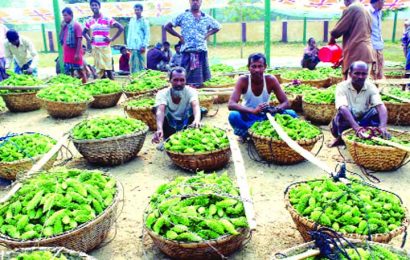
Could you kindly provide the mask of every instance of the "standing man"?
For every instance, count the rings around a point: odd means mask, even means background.
[[[343,62],[342,69],[345,80],[347,77],[349,66],[355,61],[361,60],[368,64],[371,67],[374,61],[373,52],[371,44],[371,17],[363,5],[359,0],[343,0],[347,8],[344,11],[342,16],[331,33],[329,44],[335,44],[337,39],[343,36]],[[336,67],[341,65],[336,63]]]
[[[27,74],[37,76],[38,54],[33,45],[31,41],[24,37],[19,35],[15,30],[9,30],[6,34],[7,41],[4,45],[5,49],[5,53],[6,63],[5,68],[8,69],[11,63],[14,59],[14,72],[17,74]]]
[[[170,67],[174,67],[181,66],[182,55],[180,51],[181,47],[181,44],[179,43],[174,46],[175,52],[175,53],[172,57],[170,63]]]
[[[106,74],[112,80],[114,79],[113,70],[112,58],[112,54],[110,44],[112,42],[120,36],[124,29],[122,25],[117,22],[112,18],[108,17],[104,15],[100,12],[101,5],[100,1],[96,0],[90,0],[90,7],[94,15],[86,21],[84,30],[83,31],[83,35],[86,39],[88,43],[91,43],[94,60],[98,76],[101,78]],[[112,39],[110,37],[110,30],[111,26],[117,28],[117,32]],[[92,35],[90,38],[90,30]]]
[[[82,83],[86,83],[87,79],[86,75],[84,71],[83,63],[82,40],[82,29],[81,25],[73,20],[73,11],[67,7],[62,10],[63,20],[64,20],[61,26],[60,38],[60,42],[63,47],[63,52],[64,70],[66,75],[74,76],[74,72],[77,71],[82,80]]]
[[[200,11],[202,0],[190,0],[190,9],[179,15],[165,26],[165,29],[172,35],[178,38],[182,44],[181,51],[183,55],[181,65],[187,70],[187,83],[196,87],[201,87],[205,81],[211,78],[211,75],[208,62],[207,41],[208,38],[219,31],[221,27],[217,21],[208,15]],[[181,27],[181,34],[175,31],[173,27]]]
[[[131,73],[135,73],[145,69],[145,60],[144,56],[150,40],[150,29],[148,21],[142,17],[143,7],[141,4],[136,4],[134,7],[136,17],[131,18],[128,29],[127,38],[127,46],[131,51]]]
[[[383,71],[384,59],[383,54],[384,42],[382,36],[382,9],[384,4],[384,0],[370,0],[371,5],[367,8],[370,14],[372,19],[371,28],[371,39],[375,61],[372,68],[371,73],[372,78],[376,80],[384,77]]]
[[[404,31],[402,39],[402,44],[403,50],[405,57],[406,61],[405,66],[406,71],[410,71],[410,20],[406,20],[404,24]]]
[[[5,57],[5,50],[4,45],[6,41],[6,36],[7,28],[5,25],[1,24],[0,25],[0,81],[1,81],[7,78],[7,75],[5,69],[5,62],[6,64]]]

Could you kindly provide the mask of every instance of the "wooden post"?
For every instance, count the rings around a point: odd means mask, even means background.
[[[287,29],[287,21],[283,21],[282,24],[282,42],[286,43],[288,42]]]
[[[307,18],[305,15],[303,22],[304,20],[303,25],[303,44],[306,45],[307,41]]]
[[[396,42],[396,38],[397,22],[398,16],[398,12],[397,8],[394,12],[394,22],[393,27],[392,38],[392,42],[394,43]]]
[[[265,55],[267,61],[268,67],[270,67],[271,59],[271,33],[271,0],[265,0],[265,8],[264,35]]]
[[[63,54],[63,49],[61,44],[59,44],[59,40],[58,39],[60,34],[61,26],[61,15],[60,11],[59,2],[58,0],[53,0],[53,7],[55,24],[56,32],[57,45],[59,57],[59,61],[60,71],[64,71]],[[54,44],[50,44],[50,51],[52,46],[54,52],[54,46],[52,45]],[[51,43],[52,43],[52,33],[51,35]]]
[[[45,24],[43,22],[41,25],[42,32],[43,44],[44,52],[48,53],[46,52],[48,52],[47,45],[47,41],[45,28]]]
[[[328,35],[329,37],[329,21],[324,21],[324,31],[323,42],[327,43],[329,40]]]

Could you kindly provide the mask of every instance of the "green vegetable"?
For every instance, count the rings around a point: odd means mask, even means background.
[[[335,91],[333,91],[333,89],[328,89],[324,90],[318,90],[307,93],[304,95],[303,100],[308,103],[315,104],[331,104],[335,103]]]
[[[78,259],[82,259],[79,257],[77,258],[72,256],[66,257],[63,253],[59,253],[47,251],[41,251],[21,252],[17,254],[15,254],[9,259],[12,260],[64,260],[73,259],[71,260]]]
[[[220,149],[223,149],[229,146],[229,141],[226,134],[223,130],[209,126],[204,126],[198,129],[190,128],[183,131],[178,132],[170,137],[168,141],[165,144],[165,149],[168,151],[186,153],[195,153],[208,152]]]
[[[82,83],[80,79],[63,74],[58,74],[58,75],[54,77],[47,82],[47,84],[53,85],[60,84],[79,85]]]
[[[289,115],[283,114],[276,114],[275,119],[278,124],[281,125],[284,130],[289,136],[291,138],[296,141],[304,139],[312,139],[316,137],[321,134],[321,131],[315,126],[305,121],[301,120],[297,118],[293,118]],[[277,140],[281,140],[279,136],[270,123],[268,119],[264,121],[255,122],[250,129],[250,131],[257,135],[261,136],[270,137]]]
[[[152,108],[155,104],[155,98],[140,98],[138,99],[133,99],[125,103],[125,106],[129,107],[146,108]]]
[[[357,247],[356,250],[352,248],[346,248],[347,253],[352,260],[381,260],[385,259],[394,260],[408,260],[409,258],[406,254],[400,255],[384,247],[376,245],[370,245],[364,248],[362,247]],[[310,257],[306,258],[306,260],[320,260],[329,259],[319,256]],[[341,253],[337,259],[346,260],[347,258],[343,255]]]
[[[22,187],[7,201],[0,205],[0,218],[3,218],[7,224],[3,223],[0,228],[0,232],[4,235],[17,239],[28,240],[48,237],[58,235],[75,228],[80,224],[85,223],[92,220],[103,212],[109,205],[99,204],[98,209],[95,205],[94,200],[97,193],[102,200],[109,196],[114,197],[116,193],[116,188],[109,189],[105,186],[114,179],[105,175],[99,171],[90,171],[75,169],[57,168],[51,171],[39,173],[33,177],[24,181]],[[73,188],[73,183],[80,186],[84,190],[92,190],[94,193],[82,194],[83,198],[82,202],[72,200],[70,196],[76,190],[81,190],[79,187]],[[86,180],[81,177],[85,174],[89,175]],[[18,214],[16,207],[22,207]]]
[[[127,92],[141,92],[149,90],[156,90],[161,89],[167,86],[168,86],[168,82],[165,80],[159,77],[143,77],[137,79],[133,81],[129,84],[125,86],[124,90]]]
[[[153,70],[147,69],[149,70],[144,70],[133,74],[132,73],[131,78],[135,79],[144,78],[149,78],[153,77],[160,78],[167,78],[167,74],[166,73],[161,71]]]
[[[223,76],[215,76],[217,77],[213,77],[209,80],[203,83],[205,87],[216,86],[220,86],[230,84],[235,84],[235,80],[231,77]]]
[[[384,74],[385,76],[390,77],[404,77],[404,72],[402,71],[385,71]]]
[[[290,94],[302,95],[308,93],[308,92],[317,91],[317,88],[314,87],[310,85],[305,84],[302,84],[293,86],[285,87],[284,89],[285,93]]]
[[[86,120],[75,126],[72,131],[72,135],[74,139],[79,140],[85,140],[100,139],[130,134],[136,132],[143,130],[147,128],[146,124],[139,120],[121,117],[119,116],[103,116],[92,119]]]
[[[64,85],[56,85],[43,89],[37,93],[37,97],[43,99],[51,101],[71,103],[80,102],[84,102],[91,101],[93,98],[91,94],[88,91],[84,90],[82,86]]]
[[[327,73],[322,73],[322,71],[320,70],[313,70],[304,69],[300,70],[287,70],[281,74],[281,78],[283,79],[292,80],[323,80],[328,78],[329,77]]]
[[[201,172],[192,177],[178,177],[171,182],[161,185],[151,197],[150,203],[145,216],[145,226],[154,232],[168,239],[187,242],[199,242],[205,240],[216,239],[225,235],[239,235],[239,229],[248,227],[242,202],[232,197],[226,197],[226,194],[239,194],[239,190],[234,185],[232,181],[225,173],[221,175],[213,174],[205,174]],[[238,206],[242,210],[231,213],[224,211],[222,207],[231,208]],[[222,214],[216,214],[217,211],[222,212]]]
[[[1,82],[2,87],[3,86],[38,86],[44,83],[40,80],[35,77],[31,76],[32,75],[18,74],[12,73],[9,77]],[[36,90],[0,90],[0,94],[17,93],[29,93],[36,92]]]
[[[369,145],[382,146],[389,146],[386,144],[375,140],[369,139],[363,139],[355,135],[357,134],[353,133],[346,138],[355,142],[361,143]],[[405,138],[404,135],[402,138],[398,137],[392,136],[390,140],[388,140],[405,146],[410,146],[410,140]],[[370,130],[366,132],[365,131],[364,135],[370,135],[372,134]],[[382,136],[376,133],[376,137],[378,137],[382,138]]]
[[[109,79],[101,79],[85,85],[82,87],[89,92],[94,96],[107,94],[118,93],[122,91],[122,89],[121,85],[117,82],[113,81]]]
[[[234,71],[234,67],[228,65],[222,64],[213,64],[215,65],[211,65],[210,68],[211,74],[217,74],[230,73]]]
[[[393,98],[396,97],[397,97],[401,99],[409,99],[410,101],[410,92],[408,91],[404,91],[399,88],[395,87],[393,87],[388,90],[387,94],[389,94],[389,96],[383,95],[382,93],[382,100],[386,102],[395,103],[404,103],[398,99]]]
[[[37,133],[27,133],[11,137],[0,142],[0,162],[11,162],[24,159],[36,157],[36,156],[45,154],[56,144],[55,140],[47,136],[42,135]]]

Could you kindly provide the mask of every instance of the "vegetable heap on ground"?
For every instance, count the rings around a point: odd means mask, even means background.
[[[208,174],[199,173],[193,177],[179,177],[169,183],[161,185],[151,197],[150,203],[145,218],[145,226],[154,232],[168,239],[186,242],[198,242],[215,239],[225,235],[239,235],[239,228],[244,228],[248,226],[247,220],[245,216],[243,203],[239,200],[239,190],[234,185],[232,181],[225,172],[220,177],[216,173]]]
[[[358,247],[356,253],[356,250],[352,248],[347,248],[346,251],[350,258],[350,259],[355,260],[388,260],[386,259],[393,260],[408,260],[409,258],[410,257],[402,256],[393,252],[388,249],[381,246],[375,245],[370,245],[366,248]],[[305,259],[307,260],[316,260],[329,259],[320,256],[316,256],[314,257],[309,257]],[[338,259],[343,260],[347,260],[347,259],[344,255],[340,254]]]
[[[341,182],[335,182],[329,178],[325,180],[316,180],[301,184],[291,189],[289,195],[290,202],[297,212],[307,218],[324,226],[329,227],[341,233],[352,233],[365,235],[370,234],[383,233],[387,233],[400,227],[405,217],[405,211],[399,198],[392,194],[367,185],[357,180],[351,179],[351,185],[347,185]]]
[[[213,77],[209,80],[203,83],[205,87],[216,86],[222,86],[230,84],[235,84],[235,80],[231,77],[225,76],[217,76]]]
[[[217,74],[230,73],[234,71],[234,67],[228,65],[222,64],[215,64],[210,66],[210,70],[212,74]]]
[[[19,160],[31,158],[41,155],[46,154],[56,143],[56,141],[50,137],[36,133],[33,134],[29,133],[18,135],[6,139],[0,142],[0,162],[13,162]]]
[[[13,256],[10,260],[69,260],[79,260],[84,259],[81,257],[75,257],[71,256],[67,257],[64,254],[60,253],[57,254],[53,252],[47,251],[34,251],[30,252],[24,252],[20,253],[17,255]]]
[[[165,144],[165,149],[169,151],[175,152],[188,153],[197,153],[208,152],[229,147],[229,141],[225,131],[214,127],[208,126],[204,126],[200,128],[189,128],[183,131],[178,132],[175,134],[173,134]]]
[[[132,107],[141,108],[152,108],[155,104],[155,98],[140,98],[138,99],[134,99],[130,100],[125,103],[125,106],[132,108]]]
[[[310,85],[304,84],[299,84],[301,85],[297,85],[286,87],[284,89],[285,93],[300,95],[302,95],[312,91],[317,91],[317,88],[314,87]]]
[[[82,86],[64,85],[54,85],[56,86],[49,87],[38,92],[37,97],[43,99],[50,101],[69,103],[78,103],[90,101],[93,99],[92,95],[88,91],[84,90]]]
[[[387,92],[387,94],[390,96],[384,95],[382,93],[382,100],[386,102],[395,103],[404,103],[398,99],[397,99],[393,97],[397,97],[401,99],[406,99],[410,100],[410,91],[404,91],[399,88],[395,87],[391,87]]]
[[[58,75],[54,77],[47,82],[47,84],[51,84],[55,85],[56,84],[66,84],[75,85],[79,85],[82,83],[80,79],[68,75],[62,74],[58,74]]]
[[[25,87],[36,86],[43,84],[43,81],[42,81],[37,78],[30,75],[18,74],[12,73],[8,78],[0,82],[1,87],[2,86],[16,86],[21,87],[21,86]],[[39,90],[0,90],[0,94],[19,93],[35,92]]]
[[[312,139],[316,137],[321,134],[321,131],[316,127],[305,121],[301,120],[297,118],[293,118],[289,115],[285,114],[276,114],[274,117],[276,122],[281,126],[291,139],[296,141],[306,139]],[[255,122],[250,129],[250,131],[257,135],[272,138],[277,140],[281,140],[281,139],[270,123],[268,119],[264,121]]]
[[[323,80],[328,78],[328,74],[324,74],[319,70],[313,70],[304,69],[300,70],[288,70],[284,72],[281,74],[281,78],[291,80]]]
[[[335,92],[333,89],[329,89],[327,90],[318,90],[309,92],[304,95],[303,100],[308,103],[313,104],[334,104],[335,102]]]
[[[159,77],[144,77],[136,79],[129,84],[124,87],[124,90],[128,92],[140,92],[150,90],[160,89],[165,87],[169,84],[168,83],[167,81]]]
[[[347,139],[351,140],[355,142],[362,143],[367,145],[386,146],[390,146],[386,144],[375,140],[369,139],[365,139],[358,137],[353,131],[351,134],[347,136]],[[388,140],[390,141],[407,146],[410,146],[410,138],[406,135],[405,134],[401,137],[399,136],[397,137],[393,136]],[[364,134],[369,136],[372,134],[370,130],[364,133]],[[376,137],[384,138],[381,136],[383,135],[377,135],[377,133],[376,132]]]
[[[72,133],[72,137],[77,140],[88,140],[108,138],[113,137],[125,135],[140,131],[146,129],[147,127],[145,123],[141,121],[136,119],[126,118],[118,116],[103,116],[92,119],[86,120],[80,123],[73,128]]]
[[[99,171],[90,171],[75,169],[58,168],[48,172],[40,173],[25,181],[20,189],[6,202],[0,205],[0,232],[3,234],[15,239],[26,240],[51,237],[74,229],[78,226],[94,219],[113,203],[116,192],[116,180],[110,177],[104,175]]]
[[[118,82],[110,80],[111,79],[101,79],[85,85],[84,84],[83,88],[88,91],[94,96],[108,94],[117,93],[122,92],[122,88],[120,84]]]

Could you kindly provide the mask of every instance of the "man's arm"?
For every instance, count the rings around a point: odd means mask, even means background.
[[[163,137],[163,125],[165,118],[165,112],[166,106],[162,104],[162,105],[157,106],[156,113],[157,130],[153,137],[152,142],[157,143],[159,143]]]
[[[194,116],[194,120],[191,126],[198,127],[200,126],[201,116],[200,106],[198,100],[195,100],[191,102],[191,104],[193,111]]]
[[[333,30],[330,32],[331,36],[329,43],[331,44],[335,44],[336,43],[336,39],[340,38],[344,33],[348,31],[351,25],[355,20],[354,14],[354,10],[348,8],[344,11],[342,16],[335,26]]]
[[[181,35],[177,32],[174,30],[172,22],[170,22],[165,25],[165,30],[172,35],[180,39],[181,43],[184,43],[184,39],[183,39],[182,35]]]
[[[270,88],[272,90],[268,92],[270,93],[273,91],[276,97],[280,104],[277,107],[277,108],[282,109],[288,109],[290,106],[289,102],[285,93],[281,87],[279,81],[278,83],[277,79],[271,76],[269,76],[267,82],[269,82],[268,89]]]
[[[347,106],[341,106],[339,109],[344,119],[347,120],[352,129],[357,133],[359,131],[360,127],[359,125],[354,118],[351,112]]]
[[[112,42],[116,40],[121,34],[124,30],[124,28],[120,23],[116,22],[111,25],[115,28],[117,28],[117,31],[113,38],[109,39],[109,42]]]
[[[145,19],[144,28],[144,35],[143,44],[143,48],[141,48],[141,52],[145,52],[146,48],[149,46],[150,38],[150,26],[148,21],[146,20]]]
[[[247,82],[245,78],[246,77],[241,77],[237,82],[235,86],[234,90],[230,98],[228,105],[228,109],[232,111],[237,111],[247,113],[255,114],[259,114],[264,108],[268,106],[268,104],[264,103],[260,104],[257,108],[250,108],[239,104],[239,101],[242,94],[247,87]]]
[[[378,112],[380,123],[379,128],[383,133],[387,132],[386,125],[387,127],[387,121],[388,115],[387,110],[384,104],[379,104],[381,105],[377,105],[376,108]]]
[[[31,69],[29,72],[32,72],[32,68],[33,69],[38,67],[39,56],[34,46],[31,41],[28,41],[28,51],[32,57],[32,61],[29,69]]]
[[[92,43],[92,40],[90,36],[90,31],[86,26],[83,30],[83,33],[82,33],[87,42],[87,46],[88,45]]]
[[[13,60],[13,55],[10,48],[10,44],[6,44],[4,45],[5,47],[5,68],[8,69]]]
[[[216,28],[214,29],[213,29],[209,31],[208,32],[206,35],[205,40],[208,40],[209,37],[215,34],[221,30]]]

